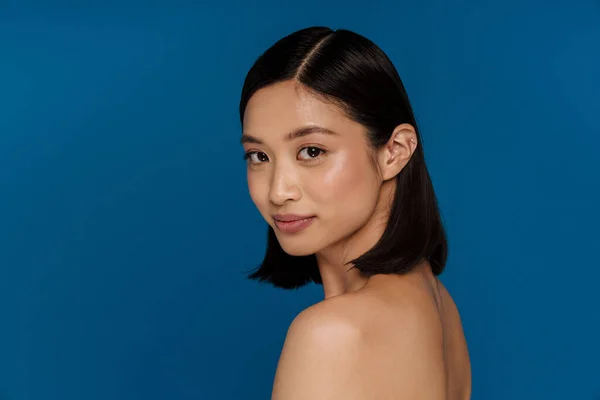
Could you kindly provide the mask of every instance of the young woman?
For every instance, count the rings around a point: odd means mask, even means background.
[[[241,139],[247,162],[247,181],[251,198],[269,226],[266,254],[262,263],[249,277],[291,290],[312,281],[323,285],[325,299],[298,314],[289,328],[277,368],[272,395],[273,400],[470,399],[471,387],[470,361],[459,314],[451,296],[438,279],[447,261],[447,241],[433,187],[427,170],[416,121],[402,82],[389,57],[369,39],[348,30],[310,27],[284,37],[262,54],[251,68],[244,83],[239,109],[243,133]]]

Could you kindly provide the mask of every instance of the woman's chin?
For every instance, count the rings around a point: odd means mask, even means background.
[[[314,254],[318,250],[311,244],[304,244],[300,243],[291,241],[287,244],[285,240],[280,240],[279,243],[282,249],[288,254],[292,256],[305,256]]]

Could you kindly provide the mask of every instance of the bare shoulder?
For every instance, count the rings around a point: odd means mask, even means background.
[[[443,350],[431,338],[436,336],[430,331],[438,329],[434,318],[416,302],[408,301],[398,309],[389,305],[380,298],[364,293],[353,293],[349,295],[341,295],[316,304],[301,312],[290,325],[277,369],[273,390],[273,400],[318,399],[344,398],[349,400],[370,398],[387,399],[409,398],[414,399],[443,399],[445,395],[443,377]]]
[[[350,400],[362,398],[357,390],[356,383],[352,383],[354,376],[352,369],[357,367],[360,358],[361,347],[360,330],[338,305],[338,301],[323,301],[306,309],[296,316],[289,327],[278,364],[273,387],[272,400],[321,399],[346,398]]]

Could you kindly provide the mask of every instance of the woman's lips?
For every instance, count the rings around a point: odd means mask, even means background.
[[[296,233],[302,230],[310,225],[316,217],[310,217],[306,218],[292,221],[280,221],[275,219],[275,224],[277,228],[281,231],[285,233]]]

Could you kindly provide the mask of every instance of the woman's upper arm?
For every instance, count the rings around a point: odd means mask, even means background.
[[[351,400],[365,399],[360,394],[360,386],[354,375],[359,369],[359,363],[361,355],[359,332],[348,323],[338,318],[330,318],[311,309],[307,309],[298,315],[291,324],[287,334],[277,368],[273,387],[272,400],[308,400],[343,399]]]
[[[436,400],[445,398],[445,389],[439,386],[440,382],[435,376],[440,366],[431,364],[432,360],[428,355],[430,349],[423,330],[429,328],[411,318],[407,318],[402,331],[396,332],[399,337],[388,353],[384,345],[376,344],[377,351],[365,339],[364,331],[343,314],[330,309],[309,308],[298,315],[291,324],[287,334],[275,376],[271,400],[340,400],[391,399],[398,400],[406,399],[415,400],[421,399]]]

